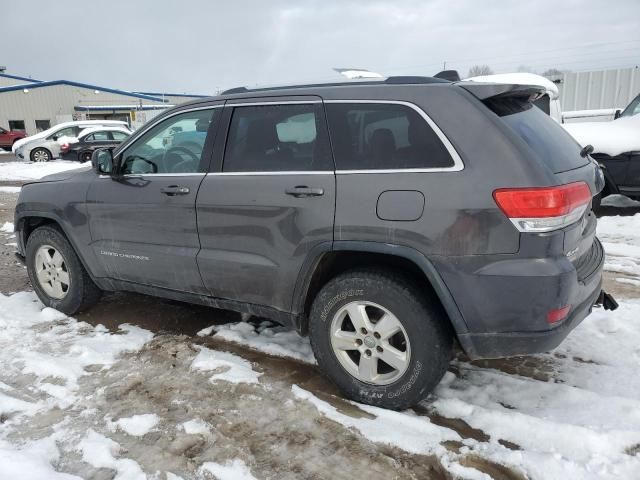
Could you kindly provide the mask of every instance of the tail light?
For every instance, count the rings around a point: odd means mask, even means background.
[[[507,188],[495,190],[492,194],[497,205],[516,227],[520,232],[547,232],[563,228],[572,224],[580,219],[588,207],[591,200],[591,193],[588,185],[584,182],[576,182],[564,185],[538,188]]]

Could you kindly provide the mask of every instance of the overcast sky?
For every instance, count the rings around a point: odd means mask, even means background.
[[[583,70],[640,65],[640,0],[447,1],[309,1],[105,0],[3,0],[0,10],[0,65],[7,65],[7,72],[45,80],[66,79],[130,90],[207,93],[234,86],[338,79],[332,67],[361,67],[386,75],[399,74],[433,75],[441,69],[444,62],[464,75],[473,64],[488,64],[496,73],[514,71],[523,64],[539,73],[548,68]]]

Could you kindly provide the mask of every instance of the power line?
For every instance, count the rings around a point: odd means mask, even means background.
[[[453,64],[488,64],[525,63],[531,63],[531,61],[526,59],[541,53],[549,53],[562,52],[572,50],[598,47],[634,43],[640,43],[640,40],[628,40],[617,42],[606,42],[587,44],[581,46],[577,46],[562,48],[551,49],[525,53],[504,55],[495,57],[479,57],[463,59],[448,59],[446,63]],[[393,66],[394,69],[406,69],[424,67],[438,67],[442,62],[427,63],[399,66]],[[588,55],[596,53],[605,53],[601,51],[593,52],[576,53],[572,55]],[[628,47],[624,49],[617,49],[616,51],[634,50],[640,47]],[[494,60],[512,58],[513,60],[498,62]],[[539,59],[546,57],[537,57]],[[558,59],[563,57],[554,57]]]

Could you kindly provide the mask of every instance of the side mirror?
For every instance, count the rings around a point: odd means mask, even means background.
[[[621,109],[616,109],[615,113],[614,114],[614,120],[620,118],[622,111]]]
[[[114,167],[114,163],[112,151],[113,150],[105,148],[106,149],[98,149],[93,152],[91,158],[92,165],[95,171],[99,174],[108,175],[112,175]]]

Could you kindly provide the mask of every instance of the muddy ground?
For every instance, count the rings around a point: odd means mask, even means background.
[[[340,398],[334,387],[312,366],[287,359],[273,357],[213,338],[196,336],[196,332],[215,323],[221,324],[239,320],[236,313],[125,293],[106,294],[100,304],[77,318],[94,325],[101,324],[114,331],[124,322],[155,332],[156,337],[140,351],[126,356],[109,369],[85,378],[77,395],[86,395],[82,411],[70,412],[75,419],[74,431],[80,433],[104,422],[104,418],[116,418],[155,411],[162,419],[159,429],[140,437],[133,437],[117,431],[108,435],[124,447],[127,457],[137,461],[146,472],[169,471],[190,479],[204,461],[222,461],[237,458],[244,459],[258,478],[289,479],[349,479],[353,478],[442,479],[452,478],[434,456],[410,454],[393,447],[371,442],[357,432],[327,418],[310,404],[292,401],[291,386],[295,384],[313,393],[347,415],[361,417],[369,414]],[[254,369],[263,373],[259,385],[222,383],[211,386],[206,375],[195,374],[189,368],[199,345],[234,353],[252,362]],[[0,292],[4,294],[30,289],[26,269],[15,260],[11,236],[0,234]],[[478,367],[495,369],[545,382],[552,381],[553,366],[533,357],[519,357],[510,359],[475,362]],[[418,415],[427,415],[433,423],[455,430],[461,437],[488,443],[490,436],[459,419],[442,417],[432,412],[428,404],[415,410]],[[90,467],[78,454],[62,458],[57,469],[91,479],[101,480],[114,478],[115,471]],[[458,460],[461,464],[486,473],[496,479],[522,479],[524,475],[505,466],[493,463],[476,456],[463,454]],[[30,437],[48,434],[60,420],[61,413],[55,410],[30,420],[21,434]],[[12,221],[17,194],[0,192],[0,225]],[[616,282],[606,273],[605,288],[620,298],[637,296],[637,288]],[[176,426],[193,418],[202,419],[212,427],[208,434],[187,434]],[[462,443],[450,441],[443,444],[450,451],[460,451]],[[493,438],[511,450],[519,450],[519,445]],[[452,374],[460,375],[453,366]]]

